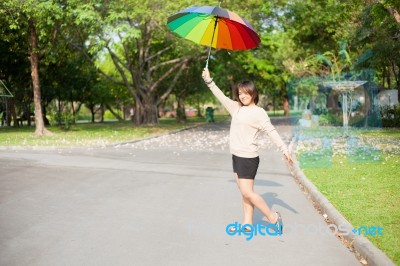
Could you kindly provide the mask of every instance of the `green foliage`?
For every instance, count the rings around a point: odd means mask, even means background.
[[[69,110],[61,112],[60,111],[56,111],[51,114],[51,123],[54,123],[64,130],[66,131],[70,130],[71,127],[74,123],[75,125],[75,118],[74,116]]]
[[[381,82],[380,87],[400,89],[400,45],[399,22],[395,18],[395,9],[398,13],[400,9],[399,1],[374,1],[365,5],[360,13],[355,16],[359,23],[352,36],[353,46],[359,49],[370,50],[372,55],[369,60],[362,63],[359,67],[373,68],[377,69],[377,80]]]
[[[392,106],[388,106],[382,107],[380,108],[380,112],[382,120],[382,125],[385,127],[400,127],[400,104],[399,104]]]
[[[17,43],[16,49],[20,50],[24,49],[25,53],[27,53],[26,41],[28,37],[28,22],[33,20],[37,31],[39,47],[40,52],[46,51],[46,57],[43,59],[50,62],[54,62],[57,58],[52,56],[54,55],[49,52],[54,43],[54,39],[56,34],[57,28],[61,25],[65,15],[64,11],[65,5],[59,2],[53,0],[49,1],[44,1],[28,0],[24,1],[12,0],[5,0],[0,5],[0,17],[8,26],[9,30],[8,34],[2,35],[3,40],[8,41],[14,40],[16,35],[23,38],[25,42],[23,43]]]
[[[107,120],[114,120],[115,118],[115,116],[108,110],[106,110],[104,114],[104,119]],[[123,115],[121,111],[122,110],[115,110],[119,116],[120,114],[121,118]]]
[[[337,23],[344,20],[347,14],[344,10],[345,5],[337,1],[331,0],[326,1],[302,0],[297,0],[295,1],[288,1],[284,8],[284,13],[279,19],[285,29],[291,32],[292,37],[298,46],[299,49],[309,54],[315,54],[321,51],[329,51],[334,49],[337,42],[343,38],[341,35],[341,27],[345,26]]]
[[[330,125],[331,126],[341,126],[342,124],[342,116],[340,115],[336,115],[329,113],[325,113],[327,114],[321,114],[319,117],[319,124],[322,126]]]

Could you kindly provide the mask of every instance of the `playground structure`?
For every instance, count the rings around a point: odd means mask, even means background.
[[[353,98],[351,97],[351,93],[354,92],[355,88],[356,88],[368,82],[369,81],[330,81],[326,82],[323,82],[323,86],[332,88],[332,90],[339,92],[342,96],[342,102],[343,124],[343,128],[345,132],[346,133],[348,129],[349,118],[350,118],[352,102]]]
[[[14,97],[2,80],[0,80],[0,96],[2,100],[2,102],[5,102],[5,108],[2,107],[4,106],[0,106],[0,113],[2,113],[1,123],[2,127],[10,118],[10,111],[8,105],[8,98],[13,97]]]

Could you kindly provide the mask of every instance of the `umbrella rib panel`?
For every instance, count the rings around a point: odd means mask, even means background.
[[[210,13],[212,14],[219,17],[228,18],[228,19],[230,18],[229,13],[227,10],[221,8],[215,7],[213,11]]]
[[[232,50],[241,50],[246,49],[246,46],[244,42],[240,32],[237,28],[233,26],[229,27],[230,22],[228,20],[228,26],[230,34],[230,38],[236,41],[232,42]]]
[[[209,16],[199,16],[199,14],[194,13],[190,13],[175,20],[169,23],[170,28],[179,35],[183,37],[185,37],[193,30],[193,26],[196,25],[206,19]]]
[[[195,7],[188,12],[192,12],[199,13],[208,14],[212,14],[212,13],[215,8],[215,6],[197,6]]]
[[[191,40],[195,42],[200,43],[202,38],[204,35],[207,29],[210,25],[214,26],[214,20],[209,19],[205,20],[204,19],[198,23],[195,27],[193,27],[191,31],[186,35],[186,39]],[[209,42],[208,46],[210,44]]]
[[[215,21],[213,19],[211,24],[210,22],[208,25],[208,26],[201,39],[200,44],[210,46],[210,43],[212,47],[216,48],[217,46],[216,47],[219,31],[218,25],[215,29],[214,38],[212,44],[211,44],[214,28]]]
[[[235,13],[230,11],[228,11],[229,15],[229,19],[230,19],[239,23],[245,25],[247,24],[245,20]]]
[[[232,42],[229,27],[225,19],[220,19],[218,25],[219,33],[217,36],[217,47],[227,49],[232,50]]]
[[[255,47],[257,45],[253,40],[253,39],[246,29],[244,25],[240,24],[239,23],[236,27],[236,28],[239,32],[242,37],[241,39],[244,41],[245,46],[246,47],[242,49],[247,49]]]

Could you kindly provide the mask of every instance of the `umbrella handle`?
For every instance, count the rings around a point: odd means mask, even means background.
[[[207,70],[209,61],[211,50],[211,45],[209,48],[208,56],[206,61],[206,65],[205,67]]]

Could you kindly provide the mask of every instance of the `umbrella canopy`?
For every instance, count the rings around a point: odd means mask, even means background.
[[[186,39],[187,39],[199,44],[209,46],[215,48],[219,48],[231,50],[245,50],[255,48],[260,43],[260,39],[258,35],[248,22],[235,13],[223,8],[212,6],[193,6],[177,13],[169,17],[167,25],[168,25],[171,31]]]

